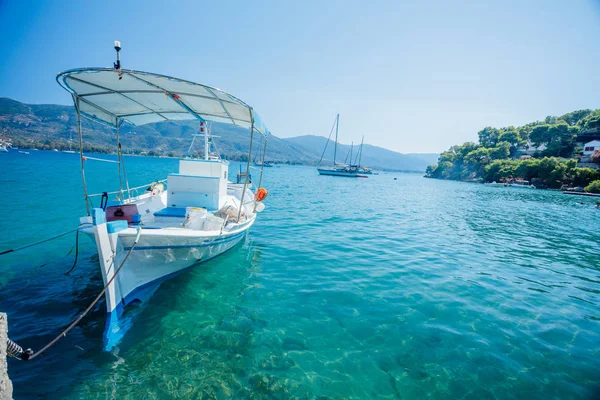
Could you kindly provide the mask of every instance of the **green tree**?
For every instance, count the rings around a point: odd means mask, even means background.
[[[437,165],[428,165],[425,172],[427,177],[436,177],[436,175]]]
[[[533,127],[529,136],[530,141],[534,144],[535,147],[539,147],[542,144],[548,143],[551,139],[549,133],[550,125],[544,124]]]
[[[576,168],[573,173],[572,185],[577,186],[585,186],[591,182],[595,180],[600,179],[600,172],[592,168]]]
[[[592,193],[600,193],[600,180],[595,180],[590,183],[590,184],[586,186],[584,190],[587,192]]]
[[[486,127],[478,132],[479,142],[482,146],[487,147],[491,147],[495,146],[498,142],[501,134],[501,131],[495,128],[490,127]]]
[[[515,175],[526,180],[530,181],[534,178],[538,178],[538,173],[540,161],[539,159],[535,159],[531,158],[533,159],[528,159],[520,161],[515,169]]]
[[[592,111],[588,109],[583,109],[585,110],[579,110],[568,113],[559,118],[565,121],[571,126],[576,125],[582,120],[586,117],[591,114]]]
[[[519,130],[512,127],[510,127],[502,133],[499,138],[499,142],[508,142],[511,147],[510,152],[511,150],[511,156],[515,155],[519,147],[525,145],[527,142],[527,140],[523,139]]]
[[[508,158],[510,155],[511,148],[511,144],[507,142],[499,142],[496,146],[490,149],[490,153],[489,153],[492,160],[499,160]]]

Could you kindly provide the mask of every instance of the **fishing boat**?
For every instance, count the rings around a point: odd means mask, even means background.
[[[337,114],[336,119],[333,126],[327,141],[321,158],[317,167],[317,171],[318,171],[320,175],[338,176],[347,177],[359,177],[358,166],[354,165],[340,164],[336,162],[337,152],[338,139],[339,123],[339,114]],[[329,166],[320,166],[328,146],[334,128],[335,127],[334,155],[333,160],[333,165]]]
[[[206,85],[154,73],[122,69],[119,54],[122,46],[116,41],[117,61],[112,68],[83,68],[64,71],[57,76],[58,83],[72,95],[77,114],[80,162],[84,197],[87,214],[79,219],[83,231],[95,239],[101,272],[105,287],[106,308],[109,315],[106,332],[107,348],[114,346],[114,335],[121,329],[118,323],[125,306],[136,300],[144,301],[156,290],[162,281],[221,254],[232,248],[242,240],[256,221],[257,214],[265,208],[263,201],[268,193],[261,185],[263,169],[254,192],[247,171],[244,175],[244,181],[233,183],[228,181],[229,163],[211,155],[210,146],[211,141],[207,121],[229,124],[248,130],[250,143],[246,171],[250,168],[253,138],[258,135],[263,137],[263,162],[268,130],[253,108],[241,100],[221,90]],[[130,188],[118,132],[124,123],[136,126],[167,121],[183,121],[198,120],[200,134],[204,137],[204,158],[179,160],[178,171],[168,174],[166,179],[136,188]],[[82,117],[114,128],[117,146],[117,175],[113,183],[119,187],[118,191],[89,194],[86,185],[85,164],[92,158],[83,155],[83,144],[81,122]],[[100,207],[92,207],[90,200],[100,196]],[[116,201],[109,201],[108,195],[116,195]],[[135,190],[148,188],[140,195]]]

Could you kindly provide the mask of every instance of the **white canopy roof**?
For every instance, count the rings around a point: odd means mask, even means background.
[[[176,121],[198,119],[232,124],[250,129],[254,118],[254,129],[267,136],[268,130],[256,112],[247,104],[222,90],[184,80],[157,74],[130,70],[118,70],[110,68],[85,68],[66,71],[57,76],[58,83],[73,95],[75,100],[79,99],[80,112],[87,117],[116,126],[126,121],[134,125],[140,125],[165,121]]]

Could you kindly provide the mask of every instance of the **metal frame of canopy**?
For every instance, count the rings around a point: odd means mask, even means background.
[[[258,187],[262,182],[268,130],[260,118],[249,105],[230,94],[219,89],[185,80],[147,72],[121,69],[119,60],[114,68],[84,68],[68,70],[57,75],[57,82],[72,95],[78,118],[79,151],[84,195],[87,214],[90,215],[89,197],[85,178],[81,116],[114,128],[116,132],[120,199],[124,197],[123,182],[121,176],[121,166],[129,200],[131,195],[122,155],[119,131],[120,126],[126,122],[136,126],[159,122],[191,120],[223,122],[242,127],[248,127],[250,131],[250,139],[246,172],[250,167],[254,132],[261,133],[264,142],[261,171]],[[247,171],[242,195],[241,205],[250,179]],[[122,84],[123,77],[132,78],[128,83],[131,87]],[[110,102],[111,97],[122,100],[121,104]],[[168,97],[169,101],[164,102],[162,96]],[[113,86],[125,86],[121,90]],[[241,206],[238,215],[239,221],[241,210]],[[79,91],[73,86],[79,86]],[[223,111],[219,115],[219,108]]]

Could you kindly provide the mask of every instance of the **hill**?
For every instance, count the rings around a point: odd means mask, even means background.
[[[42,105],[26,104],[7,98],[0,98],[0,136],[11,141],[14,147],[63,150],[69,148],[69,141],[72,136],[74,148],[77,140],[77,117],[74,107],[59,105]],[[124,152],[131,153],[147,153],[151,155],[166,154],[176,156],[187,154],[193,134],[197,132],[198,123],[193,120],[180,123],[166,122],[141,126],[123,125],[120,130],[121,141]],[[272,135],[268,137],[267,159],[277,162],[314,165],[319,161],[327,139],[323,137],[313,136],[303,136],[284,139]],[[426,166],[437,160],[437,155],[427,154],[402,154],[371,145],[365,145],[363,152],[363,164],[376,168],[383,169],[425,171]],[[238,160],[245,160],[249,142],[249,136],[247,130],[226,124],[212,123],[212,133],[219,138],[215,140],[217,149],[223,158]],[[85,151],[104,152],[114,152],[116,144],[114,130],[104,125],[93,123],[83,117],[82,124]],[[338,160],[342,161],[351,146],[347,145],[338,145]],[[333,147],[331,142],[326,155],[327,160],[333,160]],[[198,142],[193,148],[192,153],[198,155],[202,146]],[[262,146],[260,137],[253,147],[258,151]]]
[[[522,179],[531,182],[537,187],[557,188],[579,186],[583,187],[600,178],[600,152],[590,154],[594,149],[584,149],[585,142],[600,136],[600,110],[579,110],[558,117],[550,116],[543,121],[537,121],[518,127],[511,126],[500,128],[487,127],[478,132],[479,143],[469,142],[454,146],[440,155],[438,163],[427,167],[426,173],[428,177],[442,179],[493,182],[509,182]]]

